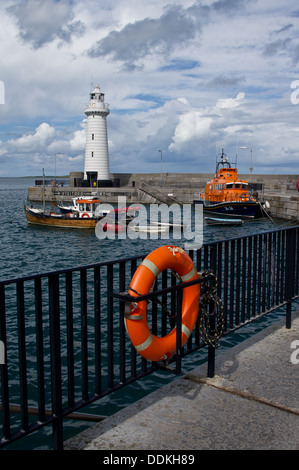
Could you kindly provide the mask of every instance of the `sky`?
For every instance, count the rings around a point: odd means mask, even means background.
[[[253,174],[299,174],[299,6],[297,0],[145,0],[1,0],[0,10],[0,176],[41,176],[43,167],[46,175],[65,175],[72,171],[83,171],[87,120],[84,110],[94,86],[99,85],[110,108],[107,119],[110,172],[119,173],[163,172],[214,173],[216,157],[222,150],[237,164],[240,173],[249,173],[252,158]]]

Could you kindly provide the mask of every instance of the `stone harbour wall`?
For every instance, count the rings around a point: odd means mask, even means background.
[[[81,187],[74,185],[76,178],[81,175],[77,172],[75,179],[70,173],[70,186],[45,188],[45,201],[54,203],[60,201],[71,202],[73,197],[84,196],[97,196],[104,203],[117,204],[120,196],[124,197],[127,204],[141,203],[145,204],[154,203],[170,203],[192,204],[194,200],[199,199],[204,190],[206,184],[215,174],[174,173],[124,174],[112,174],[113,187]],[[259,191],[260,198],[270,202],[270,214],[274,217],[299,220],[299,194],[296,190],[297,175],[252,175],[252,182],[263,184],[263,192]],[[41,202],[43,197],[43,187],[38,186],[28,188],[28,202]],[[250,180],[250,174],[239,174],[240,179]]]

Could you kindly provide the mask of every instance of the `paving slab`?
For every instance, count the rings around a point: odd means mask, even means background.
[[[107,450],[112,451],[129,450],[177,450],[299,450],[299,362],[299,317],[298,313],[293,316],[292,328],[287,330],[282,322],[278,322],[255,335],[237,346],[216,355],[216,364],[215,377],[211,379],[206,378],[206,364],[197,368],[104,420],[69,440],[65,444],[65,450]]]

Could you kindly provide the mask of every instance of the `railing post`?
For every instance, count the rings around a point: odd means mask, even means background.
[[[49,276],[49,306],[50,328],[50,343],[51,365],[51,379],[52,401],[52,411],[54,419],[53,422],[53,450],[63,450],[63,420],[62,413],[61,364],[60,328],[59,290],[59,274],[54,274]]]
[[[292,298],[294,294],[295,270],[294,271],[295,263],[294,264],[295,256],[296,245],[295,240],[295,229],[288,229],[286,232],[286,247],[285,280],[285,294],[287,303],[286,306],[286,328],[289,329],[291,328],[291,322]]]
[[[0,285],[0,339],[4,345],[4,352],[3,363],[0,363],[1,392],[2,414],[3,438],[9,440],[11,436],[10,427],[9,399],[8,371],[7,357],[6,348],[6,323],[5,300],[5,287]]]
[[[215,374],[215,348],[213,345],[209,345],[208,348],[208,368],[207,375],[209,378],[213,378]],[[210,256],[210,264],[211,270],[216,276],[216,245],[212,245],[211,247]],[[215,321],[215,315],[209,315],[209,321],[207,327],[211,331],[215,331],[216,324]]]
[[[24,293],[24,281],[18,281],[16,286],[17,288],[17,310],[18,324],[17,322],[18,329],[19,359],[20,389],[21,417],[22,429],[27,430],[29,425],[28,410],[27,368],[26,353],[26,339],[25,316]]]
[[[208,368],[207,375],[209,378],[213,378],[215,374],[215,347],[214,347],[211,345],[209,345],[208,348]]]
[[[181,372],[181,353],[182,355],[181,346],[181,342],[182,320],[182,306],[183,288],[179,287],[178,286],[177,295],[177,310],[176,341],[176,374],[180,374]]]

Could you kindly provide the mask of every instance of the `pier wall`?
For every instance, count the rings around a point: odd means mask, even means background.
[[[176,203],[184,204],[193,203],[193,199],[199,199],[204,190],[206,183],[215,175],[211,173],[202,174],[198,173],[146,173],[142,174],[130,173],[116,173],[112,175],[114,187],[95,187],[91,188],[85,187],[78,187],[74,185],[75,179],[70,176],[70,186],[45,188],[45,201],[54,203],[60,201],[71,202],[72,198],[79,196],[98,196],[102,202],[117,204],[120,196],[126,197],[126,204],[143,203]],[[299,194],[296,190],[297,175],[252,175],[252,183],[263,183],[263,198],[270,202],[270,212],[273,217],[290,219],[299,218]],[[41,202],[43,197],[43,187],[28,187],[28,202]],[[239,174],[240,179],[250,180],[250,174]]]
[[[142,181],[157,187],[166,188],[189,188],[193,190],[204,189],[205,184],[215,176],[215,173],[161,173],[132,173],[114,173],[113,176],[114,180],[118,182],[120,186],[138,186]],[[252,182],[257,183],[263,183],[265,190],[271,189],[278,190],[287,190],[296,189],[296,183],[299,175],[277,175],[264,174],[252,175],[239,173],[238,175],[240,179],[244,179],[248,181],[252,178]]]
[[[270,204],[270,212],[271,216],[284,219],[295,219],[299,221],[299,192],[297,196],[293,196],[281,194],[265,194],[265,198]]]

